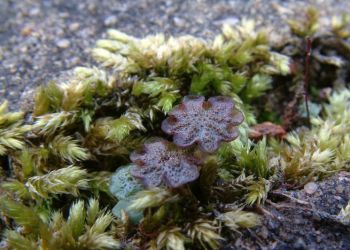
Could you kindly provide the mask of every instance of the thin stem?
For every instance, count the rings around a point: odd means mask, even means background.
[[[308,94],[309,82],[310,64],[311,55],[312,47],[312,41],[310,37],[307,37],[306,40],[306,55],[305,62],[304,81],[304,92],[303,90],[305,104],[306,108],[308,123],[309,126],[310,124],[310,114],[308,100],[309,99]]]

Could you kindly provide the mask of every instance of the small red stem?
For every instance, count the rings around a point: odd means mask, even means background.
[[[309,125],[310,125],[310,116],[308,100],[309,99],[308,96],[309,80],[310,66],[311,55],[312,47],[312,41],[310,37],[307,37],[306,40],[306,55],[305,62],[304,81],[304,99],[306,107],[307,117]]]

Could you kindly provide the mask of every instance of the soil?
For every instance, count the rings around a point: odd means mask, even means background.
[[[328,17],[332,15],[337,15],[350,9],[350,2],[341,0],[326,1],[322,0],[280,0],[276,1],[262,0],[249,1],[245,0],[220,0],[216,1],[208,0],[187,1],[155,0],[124,1],[104,0],[72,1],[60,0],[0,0],[0,101],[6,99],[10,101],[10,109],[15,110],[19,108],[20,100],[23,93],[31,92],[35,87],[48,82],[63,72],[76,66],[93,64],[89,53],[97,39],[102,38],[107,28],[115,28],[132,35],[139,37],[161,32],[170,35],[190,34],[206,38],[210,38],[219,33],[223,23],[236,24],[243,18],[253,18],[259,26],[268,27],[270,31],[271,40],[277,42],[284,39],[289,31],[286,20],[303,12],[307,5],[311,5],[319,9],[322,16]],[[325,18],[322,23],[330,22],[330,18]]]
[[[225,250],[240,249],[274,249],[278,250],[287,249],[350,249],[350,228],[348,223],[343,223],[338,215],[342,208],[346,206],[349,200],[350,188],[350,173],[343,172],[321,182],[314,182],[306,184],[303,190],[291,191],[276,190],[271,193],[265,205],[261,207],[260,212],[264,217],[262,225],[254,229],[245,231],[243,235],[226,247]]]

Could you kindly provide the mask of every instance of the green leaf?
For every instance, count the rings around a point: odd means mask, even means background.
[[[73,162],[81,160],[86,160],[90,157],[89,156],[87,149],[83,148],[78,145],[78,141],[73,139],[71,136],[66,136],[58,135],[54,138],[53,138],[49,145],[50,148],[52,153],[63,158],[64,159],[70,161],[68,162]]]
[[[129,209],[129,207],[132,203],[132,201],[122,200],[120,200],[114,207],[112,211],[115,216],[120,219],[122,218],[122,209],[127,214],[131,222],[136,225],[143,219],[143,213],[139,211],[133,209]]]
[[[93,111],[88,110],[84,109],[85,110],[82,110],[80,115],[81,119],[83,122],[85,132],[89,132],[92,121],[92,118],[95,112]]]
[[[138,191],[144,190],[143,189],[142,185],[135,180],[130,173],[130,169],[135,165],[131,164],[130,165],[119,167],[113,175],[112,175],[109,188],[110,192],[119,200],[130,200],[134,194],[135,195]]]
[[[33,241],[33,239],[27,238],[23,236],[19,233],[15,231],[9,230],[5,232],[6,241],[9,246],[13,249],[20,250],[36,250],[38,249],[37,242]]]
[[[25,185],[17,180],[15,180],[11,181],[2,183],[1,187],[5,190],[10,191],[10,192],[15,194],[19,197],[23,199],[29,199],[30,197],[30,193],[27,189]]]
[[[157,104],[157,106],[161,107],[162,111],[165,113],[167,113],[172,110],[173,106],[173,105],[181,96],[177,93],[163,92]]]
[[[37,213],[33,208],[24,205],[16,202],[3,197],[0,200],[0,208],[1,210],[4,214],[12,219],[18,224],[25,227],[25,229],[29,232],[38,232],[42,223],[42,222]]]
[[[252,148],[250,143],[242,148],[242,150],[239,156],[238,162],[237,162],[240,167],[245,170],[250,174],[254,174],[255,177],[260,178],[268,178],[268,177],[271,173],[270,174],[270,169],[268,165],[268,154],[266,146],[266,140],[265,138],[261,141],[260,141]]]
[[[74,196],[78,196],[79,189],[88,189],[87,171],[74,166],[63,168],[49,172],[48,174],[40,176],[36,176],[29,178],[26,184],[30,192],[43,198],[48,198],[50,194],[70,194]]]
[[[256,74],[249,80],[243,93],[243,99],[247,101],[253,99],[262,95],[266,92],[266,90],[270,89],[271,87],[272,78],[268,75],[260,74]]]
[[[82,200],[78,201],[72,205],[69,212],[69,216],[67,221],[67,225],[71,228],[72,235],[76,240],[82,234],[84,230],[85,220],[85,215],[86,217],[84,203]]]
[[[244,87],[247,81],[246,77],[242,74],[239,74],[238,73],[230,75],[229,80],[230,82],[234,93],[239,93]]]

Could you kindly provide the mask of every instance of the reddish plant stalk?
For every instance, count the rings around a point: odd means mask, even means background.
[[[310,125],[310,114],[308,102],[309,97],[308,96],[309,80],[310,68],[310,64],[312,48],[312,41],[310,37],[307,37],[306,40],[306,55],[305,62],[304,81],[304,92],[303,90],[305,104],[306,108],[307,117],[308,121],[308,125]]]

